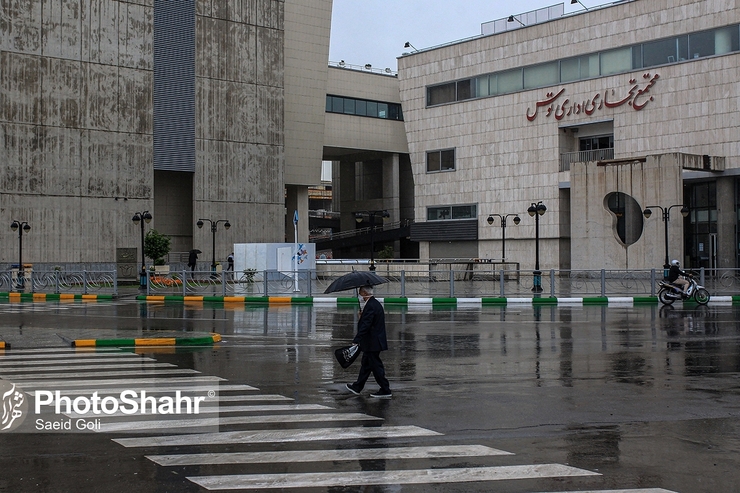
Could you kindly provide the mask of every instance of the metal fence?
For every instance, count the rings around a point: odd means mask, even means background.
[[[104,294],[118,295],[118,283],[116,271],[90,271],[86,270],[74,271],[53,270],[49,271],[25,270],[21,273],[16,268],[0,272],[0,292],[43,293]]]
[[[375,292],[378,297],[455,297],[459,298],[498,297],[531,297],[536,294],[561,298],[575,297],[622,296],[628,297],[655,296],[657,281],[663,279],[663,270],[555,270],[543,271],[539,278],[531,271],[495,269],[486,270],[429,268],[424,271],[418,269],[394,268],[391,264],[375,271],[390,282],[376,286]],[[304,296],[309,297],[332,296],[354,296],[354,292],[324,294],[325,289],[338,277],[354,270],[351,266],[334,266],[330,271],[318,270],[291,272],[269,270],[234,272],[187,271],[175,272],[148,277],[147,294],[153,295],[212,296]],[[740,269],[724,269],[713,271],[703,269],[697,273],[700,282],[714,295],[740,295]],[[535,284],[541,286],[541,291],[534,291]]]

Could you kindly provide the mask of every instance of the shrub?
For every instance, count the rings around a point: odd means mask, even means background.
[[[152,229],[146,233],[144,244],[144,252],[147,257],[154,260],[154,265],[164,265],[164,257],[170,252],[171,246],[171,241],[169,237],[159,233],[156,229]]]

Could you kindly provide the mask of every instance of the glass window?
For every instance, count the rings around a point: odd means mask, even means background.
[[[643,67],[649,67],[661,65],[669,63],[674,63],[679,60],[678,54],[677,41],[676,37],[671,39],[663,40],[643,44]]]
[[[430,106],[447,103],[455,101],[456,83],[449,83],[443,85],[431,87],[428,88],[428,95],[427,97],[428,101],[427,105]]]
[[[377,117],[378,115],[378,103],[376,102],[372,102],[368,101],[367,104],[367,116],[372,117]]]
[[[455,170],[455,155],[454,150],[445,150],[441,152],[441,171],[450,170]]]
[[[489,75],[478,77],[475,79],[476,89],[476,97],[484,97],[490,95],[489,88]]]
[[[392,120],[400,120],[400,105],[394,104],[389,104],[388,107],[388,118]]]
[[[347,114],[355,114],[355,106],[356,100],[348,98],[344,100],[344,113]]]
[[[356,102],[355,109],[355,113],[356,115],[365,116],[367,115],[367,102],[363,100],[357,100]]]
[[[447,150],[427,151],[427,172],[448,171],[455,170],[454,149]]]
[[[474,87],[474,79],[467,79],[462,81],[458,81],[457,86],[457,100],[460,101],[470,99],[475,96]]]
[[[585,79],[587,78],[596,77],[600,75],[600,69],[599,54],[592,54],[579,57],[580,61],[580,70],[581,78]]]
[[[565,59],[560,62],[560,78],[561,82],[566,82],[573,81],[577,80],[581,78],[580,71],[580,65],[579,60],[581,60],[577,57],[575,58]]]
[[[333,96],[332,99],[332,112],[339,113],[343,113],[344,101],[344,99],[340,97]]]
[[[384,103],[378,103],[378,117],[381,118],[387,119],[388,117],[388,104]]]
[[[514,69],[497,74],[497,94],[503,94],[518,91],[523,89],[522,73],[522,69]]]
[[[452,206],[452,219],[467,219],[476,218],[477,214],[476,209],[477,209],[476,205],[463,205],[461,206]]]
[[[552,62],[550,63],[527,67],[525,67],[523,72],[524,88],[527,89],[551,85],[555,85],[559,83],[558,62]]]
[[[450,219],[450,206],[442,206],[440,207],[429,207],[427,210],[427,221],[443,220]]]
[[[709,31],[709,32],[696,33],[689,36],[689,47],[692,58],[697,58],[714,55],[715,51],[714,32]]]
[[[628,71],[632,69],[632,47],[626,47],[602,52],[600,57],[601,67],[601,75],[606,75]]]
[[[332,96],[327,95],[326,98],[326,104],[325,111],[327,112],[331,112],[332,110]]]

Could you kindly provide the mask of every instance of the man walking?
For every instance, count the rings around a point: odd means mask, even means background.
[[[351,392],[357,395],[362,391],[371,373],[380,387],[379,391],[370,396],[377,398],[391,398],[392,394],[390,388],[380,356],[380,352],[388,349],[386,334],[385,319],[383,307],[373,296],[373,288],[370,286],[360,287],[359,293],[361,313],[358,323],[358,330],[353,342],[363,352],[360,371],[356,383],[346,384],[346,388]]]

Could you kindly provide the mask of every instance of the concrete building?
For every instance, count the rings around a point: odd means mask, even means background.
[[[738,267],[738,209],[740,182],[740,140],[738,136],[740,89],[739,3],[720,0],[624,1],[563,17],[563,4],[514,17],[525,22],[508,24],[506,18],[483,25],[481,36],[407,54],[399,58],[399,83],[414,182],[416,224],[412,228],[412,239],[419,241],[421,258],[464,257],[502,259],[501,219],[487,224],[488,215],[518,213],[522,223],[506,227],[506,259],[531,269],[534,264],[536,225],[526,210],[541,201],[548,210],[539,220],[541,268],[614,269],[659,267],[665,260],[664,224],[660,207],[671,208],[667,225],[669,256],[693,267]],[[691,209],[685,221],[678,211],[683,204]],[[646,219],[641,212],[652,205],[652,216]]]
[[[401,55],[397,71],[340,62],[327,64],[332,0],[230,2],[225,0],[71,0],[59,3],[24,0],[0,5],[0,124],[4,144],[0,148],[0,218],[29,222],[23,256],[28,262],[117,265],[120,277],[133,276],[140,261],[140,229],[130,221],[135,212],[151,211],[153,227],[172,238],[174,252],[202,249],[201,261],[225,260],[233,243],[292,241],[294,210],[308,212],[309,186],[320,185],[321,160],[333,161],[332,203],[344,232],[366,225],[369,212],[387,211],[386,228],[397,232],[382,238],[400,257],[441,258],[481,258],[519,263],[524,270],[534,265],[536,225],[526,210],[541,201],[548,210],[539,219],[541,268],[647,268],[662,265],[665,255],[664,231],[668,232],[669,255],[693,267],[738,267],[739,261],[740,147],[737,134],[740,69],[740,4],[728,0],[623,1],[565,16],[560,4],[482,25],[482,35]],[[0,227],[0,265],[18,261],[18,234]],[[218,228],[215,254],[211,250],[211,229],[194,227],[199,218],[230,220],[231,229]],[[367,256],[367,237],[338,246],[346,255]],[[519,214],[520,224],[507,223],[505,253],[499,216]],[[300,214],[299,239],[308,239],[308,214]],[[683,204],[691,209],[684,220],[679,211]],[[413,221],[407,242],[404,224]]]

